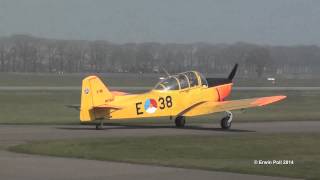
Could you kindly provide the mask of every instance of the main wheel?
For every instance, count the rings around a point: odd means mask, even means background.
[[[229,129],[231,127],[232,121],[230,121],[230,117],[226,116],[228,117],[224,117],[221,121],[221,128],[224,129]]]
[[[183,116],[178,116],[177,118],[176,116],[175,123],[176,127],[184,127],[185,123],[185,119],[187,119]]]

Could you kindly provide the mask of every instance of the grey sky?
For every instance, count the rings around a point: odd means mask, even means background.
[[[147,41],[187,43],[191,42],[230,43],[241,41],[262,44],[281,45],[304,44],[315,44],[320,45],[320,0],[314,0],[50,0],[0,0],[0,36],[18,33],[27,33],[37,36],[64,39],[86,39],[91,40],[102,39],[120,43],[129,42],[143,42]]]

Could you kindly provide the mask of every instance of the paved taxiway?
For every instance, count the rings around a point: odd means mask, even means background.
[[[2,150],[0,150],[0,175],[1,179],[105,179],[109,178],[116,179],[138,179],[142,180],[159,179],[252,179],[284,179],[286,178],[271,177],[221,172],[197,170],[143,165],[123,163],[111,162],[66,158],[49,157],[45,156],[17,154],[9,152],[5,150],[6,147],[17,144],[35,140],[58,139],[66,139],[90,137],[106,137],[129,136],[173,135],[182,135],[186,134],[199,135],[228,135],[244,133],[273,133],[290,132],[294,133],[313,132],[319,132],[320,125],[320,121],[301,121],[297,122],[272,122],[250,123],[234,123],[231,131],[222,131],[217,124],[204,124],[193,126],[192,125],[182,129],[178,129],[171,126],[163,125],[150,125],[120,126],[114,125],[106,126],[104,130],[95,130],[93,126],[68,125],[0,125],[0,146]]]

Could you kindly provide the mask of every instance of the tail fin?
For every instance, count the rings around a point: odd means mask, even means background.
[[[81,104],[80,111],[80,120],[81,122],[90,121],[103,118],[105,117],[106,113],[103,109],[94,109],[94,107],[97,107],[102,106],[111,101],[115,98],[112,94],[101,80],[96,76],[89,76],[82,80]]]

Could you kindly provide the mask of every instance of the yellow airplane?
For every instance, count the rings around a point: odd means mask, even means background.
[[[264,97],[236,100],[224,100],[230,93],[233,85],[232,80],[236,73],[238,65],[236,64],[227,78],[206,78],[198,72],[194,71],[190,71],[168,76],[160,81],[153,89],[148,92],[139,94],[132,94],[116,91],[109,91],[106,85],[96,76],[89,76],[83,79],[82,86],[80,113],[80,119],[81,123],[86,124],[89,122],[96,121],[96,129],[103,129],[104,120],[111,119],[119,119],[165,117],[175,118],[175,123],[177,127],[183,127],[185,124],[186,117],[198,116],[220,112],[226,112],[227,114],[221,121],[221,127],[224,129],[230,129],[233,117],[230,111],[232,110],[263,106],[283,99],[287,97],[282,95],[276,96]]]

